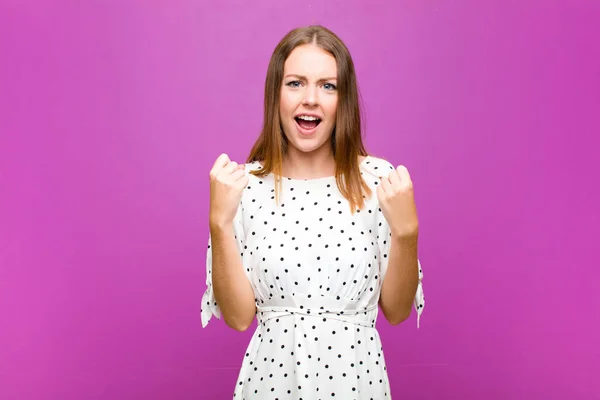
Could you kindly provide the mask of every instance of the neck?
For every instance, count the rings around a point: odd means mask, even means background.
[[[335,159],[330,149],[320,149],[310,153],[304,153],[294,149],[289,149],[283,160],[283,176],[295,179],[313,179],[335,175]]]

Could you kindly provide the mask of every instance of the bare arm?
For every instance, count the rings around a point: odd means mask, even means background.
[[[223,316],[225,323],[230,327],[239,331],[244,331],[251,325],[256,313],[256,309],[254,293],[250,283],[244,272],[241,256],[236,241],[232,224],[226,224],[210,223],[212,261],[212,275],[214,296]]]
[[[411,312],[412,306],[417,290],[419,277],[417,251],[417,238],[404,238],[392,234],[391,239],[389,257],[387,271],[382,286],[379,303],[384,315],[389,322],[394,325],[401,323],[409,317]]]
[[[237,225],[236,216],[239,216],[243,189],[248,185],[248,176],[244,173],[245,166],[230,160],[227,154],[221,154],[216,160],[210,173],[210,211],[209,216],[211,244],[212,291],[216,302],[227,325],[239,331],[244,331],[249,327],[256,313],[256,309],[253,290],[243,268],[241,249],[243,240],[241,236],[239,245],[235,235]]]
[[[380,207],[389,225],[389,232],[384,232],[385,240],[390,240],[386,274],[382,283],[379,304],[387,320],[392,324],[399,324],[408,318],[418,289],[420,277],[418,255],[418,220],[413,191],[413,184],[407,169],[403,166],[398,166],[396,170],[392,170],[387,177],[381,177],[381,184],[377,190]]]

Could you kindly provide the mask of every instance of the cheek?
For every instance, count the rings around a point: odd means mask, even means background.
[[[283,116],[287,117],[294,114],[293,113],[295,106],[293,96],[290,96],[290,94],[284,92],[281,94],[280,101],[280,114]]]
[[[329,115],[329,120],[332,124],[336,124],[335,123],[337,112],[337,101],[332,101],[331,104],[328,104],[327,111],[326,110],[328,117]]]
[[[337,109],[337,96],[333,96],[327,103],[327,111],[329,115],[334,116],[335,116]]]

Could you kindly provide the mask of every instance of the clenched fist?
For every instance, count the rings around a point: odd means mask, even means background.
[[[377,194],[379,201],[380,207],[390,227],[392,234],[397,237],[415,239],[418,235],[418,221],[416,208],[413,191],[413,185],[407,169],[403,166],[398,166],[396,170],[390,171],[389,177],[381,177],[381,183],[377,189]]]
[[[210,172],[210,212],[209,217],[210,225],[222,227],[232,223],[234,219],[241,200],[242,192],[247,185],[249,179],[244,170],[245,165],[230,160],[227,154],[221,154],[215,162]]]

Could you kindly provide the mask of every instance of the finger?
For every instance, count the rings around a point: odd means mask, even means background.
[[[239,184],[244,188],[248,185],[249,181],[249,178],[245,173],[242,178],[235,182]]]
[[[238,163],[234,161],[230,161],[223,169],[223,172],[228,174],[232,174],[234,172],[238,170]]]
[[[380,185],[379,184],[376,190],[378,198],[379,199],[381,200],[385,195],[385,192],[382,186]]]
[[[222,169],[226,166],[229,161],[229,158],[227,154],[221,154],[215,161],[209,173],[211,177],[213,177],[217,176]]]
[[[390,188],[391,185],[388,177],[382,176],[384,177],[380,177],[380,186],[385,194],[387,192],[391,189]]]
[[[235,170],[230,176],[233,181],[237,181],[239,180],[246,175],[244,170],[243,168],[239,168]]]
[[[220,169],[226,166],[230,161],[230,160],[227,154],[223,153],[216,159],[214,165],[213,164],[213,169]]]
[[[406,180],[410,181],[411,180],[410,175],[407,168],[405,166],[401,165],[399,165],[396,170],[397,173],[401,180]]]
[[[399,186],[401,182],[401,178],[398,174],[396,170],[391,170],[393,171],[390,171],[388,178],[391,185],[394,186]]]

